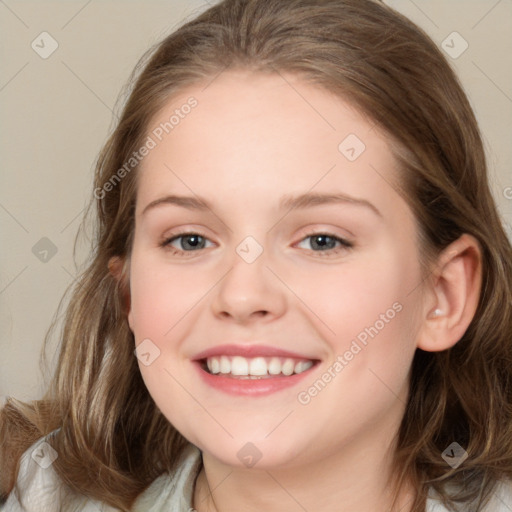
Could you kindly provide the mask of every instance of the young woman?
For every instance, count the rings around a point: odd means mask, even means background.
[[[244,511],[506,511],[512,509],[512,339],[512,252],[490,193],[483,148],[475,117],[457,78],[434,43],[415,25],[380,2],[369,0],[225,0],[176,31],[152,50],[134,84],[120,120],[98,160],[94,196],[98,224],[96,249],[76,288],[67,311],[56,375],[44,399],[27,405],[10,399],[0,414],[2,487],[5,510]]]

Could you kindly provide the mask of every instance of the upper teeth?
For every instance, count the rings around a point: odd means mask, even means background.
[[[229,374],[237,376],[256,376],[277,375],[282,374],[287,376],[304,372],[312,366],[313,362],[309,360],[303,360],[299,361],[289,358],[280,358],[276,357],[268,358],[263,357],[247,358],[240,356],[235,356],[231,358],[227,356],[207,358],[207,366],[209,371],[213,374]]]

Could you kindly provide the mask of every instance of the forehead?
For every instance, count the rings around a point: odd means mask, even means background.
[[[285,191],[301,193],[314,188],[314,192],[326,192],[341,188],[344,193],[372,197],[382,204],[399,199],[391,183],[397,179],[396,164],[385,135],[377,130],[373,122],[362,115],[351,105],[342,99],[293,75],[252,73],[245,71],[229,71],[205,82],[186,89],[172,99],[149,123],[147,134],[154,141],[154,147],[142,161],[140,169],[137,209],[139,213],[146,203],[165,193],[196,194],[209,197],[214,192],[223,199],[247,208],[250,201],[265,198],[270,203]]]

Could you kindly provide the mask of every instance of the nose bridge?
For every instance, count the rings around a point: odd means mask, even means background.
[[[266,251],[262,245],[253,237],[248,236],[239,243],[231,257],[230,264],[230,270],[221,281],[217,288],[212,306],[215,314],[231,318],[240,323],[256,316],[276,317],[282,315],[286,307],[285,290],[273,274],[266,266],[270,264],[269,257],[270,251]]]

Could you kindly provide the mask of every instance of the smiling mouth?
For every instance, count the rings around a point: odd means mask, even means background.
[[[201,360],[201,365],[204,371],[212,375],[226,377],[236,379],[250,379],[254,380],[263,379],[270,379],[278,377],[287,377],[303,373],[313,367],[318,361],[306,359],[299,359],[287,357],[260,357],[248,358],[240,356],[233,356],[221,355],[223,356],[209,357]]]

